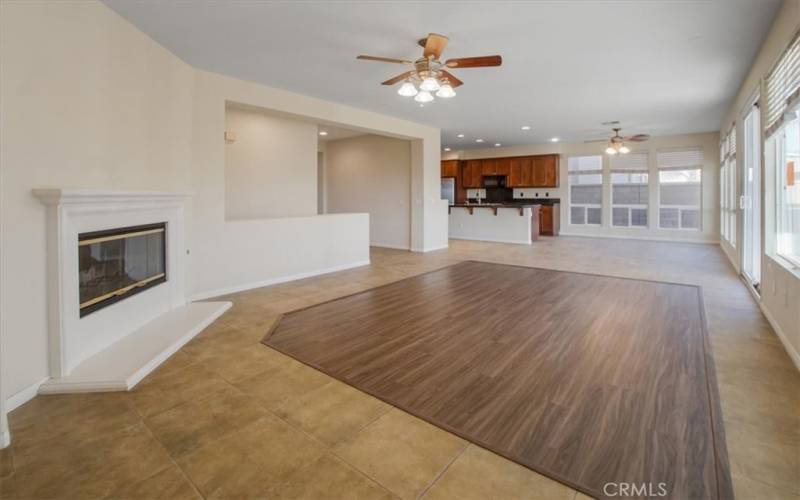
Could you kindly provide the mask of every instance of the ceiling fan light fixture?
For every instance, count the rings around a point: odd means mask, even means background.
[[[623,145],[619,147],[619,153],[623,154],[627,154],[631,151],[630,150],[627,146]]]
[[[606,148],[605,152],[609,155],[613,155],[617,154],[617,150],[614,147],[610,146]]]
[[[430,92],[434,92],[438,91],[441,87],[439,83],[434,77],[428,76],[423,79],[420,85],[420,90]]]
[[[418,90],[411,81],[407,81],[402,84],[398,91],[398,94],[404,97],[412,97],[418,94]]]
[[[420,103],[425,103],[432,102],[434,99],[433,95],[428,91],[423,89],[419,92],[418,92],[414,98],[414,100]]]
[[[436,93],[436,96],[442,98],[446,98],[444,99],[455,97],[456,93],[452,87],[449,83],[445,82]]]

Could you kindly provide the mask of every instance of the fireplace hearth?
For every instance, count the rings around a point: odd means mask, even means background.
[[[166,223],[158,223],[83,233],[79,234],[78,241],[80,318],[166,281]]]

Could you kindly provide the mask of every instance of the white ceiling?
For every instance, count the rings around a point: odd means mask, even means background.
[[[554,135],[571,142],[599,136],[604,121],[621,120],[626,133],[674,134],[717,130],[728,106],[751,63],[781,0],[455,2],[424,2],[308,1],[304,2],[228,1],[105,0],[107,4],[171,51],[195,67],[440,127],[443,145],[462,149],[500,142],[505,146],[545,142]],[[451,37],[443,58],[502,54],[503,67],[453,70],[465,82],[455,98],[421,108],[380,82],[405,70],[401,65],[355,60],[358,54],[416,59],[422,51],[415,41],[432,31]],[[531,125],[531,132],[521,132],[521,125]],[[474,138],[485,138],[483,145],[476,144]]]

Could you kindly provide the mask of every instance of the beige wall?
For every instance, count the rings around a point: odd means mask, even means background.
[[[447,157],[466,159],[542,154],[560,154],[560,176],[559,187],[554,189],[536,189],[530,191],[543,193],[547,190],[550,198],[561,198],[561,233],[567,235],[574,235],[714,243],[719,242],[719,201],[718,197],[719,167],[718,132],[654,137],[647,142],[631,145],[632,151],[647,151],[650,170],[648,228],[623,228],[610,226],[611,208],[608,202],[611,198],[611,187],[608,181],[609,167],[608,155],[603,154],[605,144],[561,143],[451,152]],[[659,149],[671,149],[681,147],[701,147],[704,152],[704,164],[702,176],[702,223],[700,231],[682,230],[664,230],[657,227],[658,204],[657,161],[656,155]],[[603,155],[605,179],[604,188],[603,227],[569,224],[567,166],[569,156]]]
[[[2,371],[5,396],[10,397],[48,376],[44,206],[30,194],[32,188],[103,188],[187,191],[190,175],[193,70],[101,4],[89,2],[3,2],[0,22],[2,126],[1,130],[2,224],[0,327],[3,345]]]
[[[228,220],[272,217],[313,215],[317,213],[317,126],[309,122],[273,116],[261,111],[228,105],[226,111],[226,131],[235,133],[236,140],[225,144],[225,186],[226,216]]]
[[[187,210],[188,287],[193,297],[203,297],[362,263],[368,259],[368,219],[365,214],[226,220],[225,167],[225,108],[228,101],[267,109],[278,116],[371,131],[412,141],[412,245],[424,251],[446,243],[446,207],[439,199],[439,129],[194,69],[174,56],[98,1],[1,2],[0,24],[2,128],[0,223],[2,227],[0,325],[2,392],[16,403],[34,394],[38,383],[48,377],[44,206],[31,196],[32,188],[83,188],[140,189],[188,192],[192,201]]]
[[[774,172],[769,170],[769,164],[763,156],[766,150],[763,142],[764,136],[762,131],[762,163],[763,169],[762,201],[762,240],[767,251],[762,256],[762,280],[760,304],[764,313],[778,334],[796,365],[800,370],[800,271],[791,269],[790,265],[768,254],[774,243],[774,203],[775,181]],[[743,144],[743,127],[738,125],[742,123],[748,101],[757,93],[763,96],[763,80],[800,28],[800,0],[785,0],[774,22],[724,119],[719,140],[725,136],[735,121],[737,128],[737,144]],[[735,249],[723,241],[722,246],[737,271],[741,263],[741,243]],[[737,242],[742,240],[743,224],[740,210],[737,216]],[[738,154],[737,161],[738,172],[742,170],[743,156]],[[741,175],[739,175],[738,194],[743,190]]]
[[[325,171],[326,213],[366,212],[370,214],[370,245],[406,249],[410,247],[410,170],[411,153],[409,141],[371,135],[327,142],[326,150]]]

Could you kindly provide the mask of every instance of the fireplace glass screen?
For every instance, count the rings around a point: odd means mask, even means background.
[[[81,317],[156,285],[166,281],[165,250],[166,223],[155,224],[79,234],[79,279],[80,313]]]

